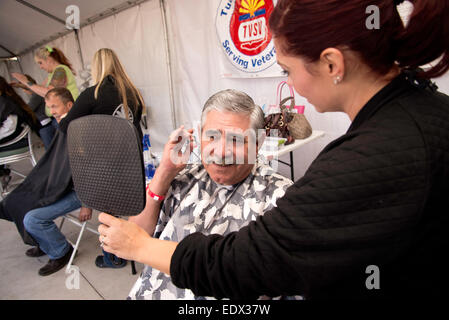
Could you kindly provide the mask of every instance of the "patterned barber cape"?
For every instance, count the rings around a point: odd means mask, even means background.
[[[283,196],[287,188],[291,185],[292,181],[274,172],[272,168],[266,165],[255,165],[249,176],[243,181],[238,184],[230,186],[219,185],[211,179],[202,165],[189,166],[180,173],[172,183],[166,199],[162,205],[158,222],[155,231],[154,237],[178,242],[192,233],[201,232],[206,235],[213,234],[225,235],[238,230],[275,205],[277,199]],[[195,296],[191,290],[177,288],[172,282],[170,277],[159,271],[146,266],[141,275],[131,290],[128,299],[204,299],[204,297]]]

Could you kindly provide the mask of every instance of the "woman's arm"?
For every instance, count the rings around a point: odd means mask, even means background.
[[[60,67],[55,69],[55,70],[48,86],[44,86],[36,84],[28,85],[28,80],[25,75],[18,73],[12,73],[12,76],[17,79],[20,83],[28,88],[35,93],[45,98],[46,93],[53,88],[58,87],[66,87],[68,80],[65,70]]]

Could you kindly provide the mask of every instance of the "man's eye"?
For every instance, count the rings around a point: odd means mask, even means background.
[[[290,73],[286,70],[282,70],[282,74],[286,76],[290,75],[288,74]]]
[[[243,143],[244,141],[245,140],[241,137],[235,136],[231,136],[233,137],[230,137],[228,141],[235,144],[236,143]]]

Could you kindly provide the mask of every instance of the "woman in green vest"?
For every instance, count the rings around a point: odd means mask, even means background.
[[[49,90],[58,87],[66,87],[71,93],[75,101],[79,95],[79,93],[74,75],[75,73],[71,64],[62,51],[57,48],[53,48],[49,46],[45,46],[36,50],[34,58],[39,67],[48,73],[47,79],[41,84],[30,82],[25,75],[18,73],[12,73],[12,76],[25,86],[35,93],[43,97],[44,97]],[[45,128],[52,131],[49,135],[53,136],[55,127],[57,127],[57,122],[52,119],[52,123],[41,124]],[[46,107],[46,113],[48,117],[52,117],[50,110]]]
[[[71,64],[61,50],[49,46],[45,46],[38,49],[35,53],[35,60],[41,69],[47,72],[48,76],[45,82],[41,85],[37,84],[29,83],[26,77],[19,73],[12,73],[13,77],[23,84],[28,86],[30,90],[43,97],[51,89],[57,87],[66,87],[72,94],[75,101],[79,94],[74,75],[75,73]]]

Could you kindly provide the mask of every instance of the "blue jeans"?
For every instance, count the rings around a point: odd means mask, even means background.
[[[41,250],[45,252],[52,260],[61,258],[69,251],[70,245],[53,220],[81,207],[81,203],[74,190],[68,194],[56,202],[48,206],[32,210],[27,213],[23,221],[26,230],[38,243]]]

